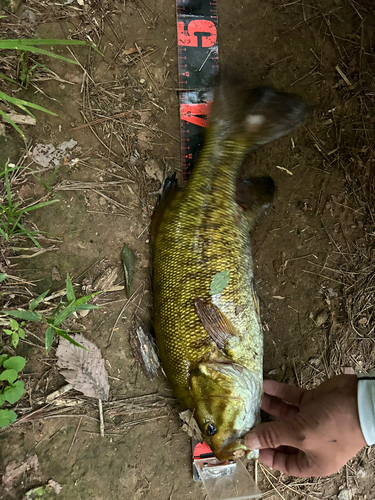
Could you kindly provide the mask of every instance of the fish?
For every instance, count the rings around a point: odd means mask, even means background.
[[[184,407],[191,410],[200,428],[204,440],[219,460],[231,459],[244,452],[251,456],[251,451],[244,445],[243,438],[260,420],[263,378],[263,337],[259,305],[254,278],[250,234],[259,216],[272,202],[275,190],[274,181],[269,177],[254,176],[240,182],[238,178],[239,170],[247,154],[252,150],[286,134],[305,121],[311,112],[311,106],[299,97],[266,86],[249,89],[242,83],[230,84],[223,82],[216,88],[208,126],[205,132],[204,143],[196,164],[184,189],[179,189],[175,175],[167,180],[162,197],[156,207],[152,218],[151,233],[153,252],[153,306],[155,335],[162,366],[176,397]]]

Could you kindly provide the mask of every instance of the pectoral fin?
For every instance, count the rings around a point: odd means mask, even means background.
[[[271,205],[274,197],[275,190],[275,186],[274,182],[270,176],[266,176],[262,177],[252,177],[238,182],[236,189],[236,200],[239,205],[246,210],[251,230],[262,213],[267,208]]]
[[[220,350],[225,351],[227,346],[231,339],[238,336],[235,328],[230,321],[220,310],[215,304],[202,298],[197,298],[195,301],[195,308],[199,318],[208,334]]]

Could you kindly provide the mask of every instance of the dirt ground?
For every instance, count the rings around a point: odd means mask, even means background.
[[[55,2],[30,0],[22,5],[16,15],[3,21],[6,37],[15,38],[18,29],[27,37],[91,39],[97,44],[102,55],[85,47],[73,49],[80,66],[40,58],[58,77],[37,70],[28,89],[17,94],[57,113],[56,118],[37,112],[38,124],[24,129],[32,147],[25,154],[21,139],[7,127],[7,137],[0,137],[1,159],[23,162],[47,184],[55,168],[43,167],[34,160],[33,149],[38,144],[58,145],[72,139],[77,143],[62,159],[52,183],[52,196],[31,174],[14,181],[16,196],[29,202],[50,195],[60,202],[35,212],[29,220],[48,235],[40,240],[45,252],[32,258],[18,258],[31,251],[24,248],[3,254],[4,266],[18,264],[11,271],[34,283],[33,294],[62,289],[67,271],[83,295],[82,286],[94,285],[107,269],[118,270],[112,285],[124,285],[120,251],[125,241],[138,257],[131,299],[127,301],[123,290],[103,293],[97,301],[103,307],[77,319],[73,326],[100,347],[110,376],[111,398],[104,406],[106,437],[100,437],[97,404],[72,391],[59,398],[59,403],[45,405],[45,397],[66,383],[57,370],[54,349],[46,356],[42,341],[44,333],[30,326],[31,333],[16,352],[28,358],[23,377],[28,391],[18,405],[19,422],[0,432],[0,476],[13,461],[17,467],[36,454],[39,465],[18,476],[8,489],[3,482],[2,499],[21,499],[31,489],[54,480],[62,487],[58,499],[205,500],[204,488],[192,479],[190,438],[181,430],[180,409],[162,375],[150,382],[133,356],[128,337],[136,316],[150,327],[152,322],[152,299],[150,277],[149,223],[165,175],[181,171],[180,162],[177,50],[175,4],[170,0]],[[310,388],[335,373],[375,369],[374,318],[373,305],[362,305],[375,274],[374,217],[374,139],[375,61],[373,52],[375,11],[370,0],[322,0],[218,2],[220,67],[232,70],[252,84],[266,84],[297,93],[315,105],[315,114],[305,127],[250,154],[243,168],[243,175],[272,175],[278,188],[274,204],[262,218],[253,234],[253,250],[265,341],[265,377]],[[375,447],[365,449],[337,474],[325,479],[295,480],[261,467],[259,474],[263,498],[375,500]],[[55,498],[56,494],[46,491],[43,498]],[[69,56],[67,49],[57,50]]]

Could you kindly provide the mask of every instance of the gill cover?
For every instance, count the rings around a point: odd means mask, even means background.
[[[262,394],[262,380],[260,375],[256,374],[224,357],[219,355],[220,361],[200,363],[191,375],[191,390],[193,399],[196,403],[194,415],[202,432],[204,440],[209,444],[216,457],[222,460],[232,458],[235,451],[247,448],[239,441],[259,420],[259,411]]]

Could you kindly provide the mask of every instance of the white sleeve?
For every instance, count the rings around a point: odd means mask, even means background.
[[[358,390],[357,394],[358,402],[358,408],[360,423],[363,435],[368,446],[375,444],[375,371],[368,374],[358,374]]]

